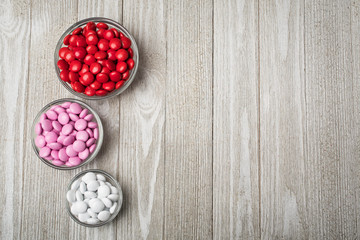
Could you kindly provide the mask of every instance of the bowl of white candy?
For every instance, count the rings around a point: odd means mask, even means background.
[[[98,227],[106,224],[112,221],[118,214],[121,208],[123,200],[123,194],[120,185],[115,178],[105,171],[91,169],[93,170],[86,170],[76,175],[71,181],[68,187],[66,195],[68,213],[74,221],[81,225],[88,227]]]

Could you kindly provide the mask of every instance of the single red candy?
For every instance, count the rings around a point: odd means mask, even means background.
[[[110,73],[109,76],[111,81],[117,82],[121,80],[121,73],[117,71],[114,71]]]
[[[86,86],[84,93],[89,96],[94,96],[95,94],[95,90],[88,86],[87,88]]]
[[[121,72],[119,73],[124,73],[127,69],[128,66],[127,65],[125,62],[118,62],[116,66],[116,71]]]
[[[58,68],[62,70],[70,68],[69,67],[69,65],[65,60],[61,59],[59,60],[58,60],[57,64]]]
[[[112,92],[110,91],[114,90],[115,86],[115,83],[111,81],[105,83],[103,83],[102,86],[103,89],[109,91],[107,92]]]
[[[124,49],[119,49],[116,53],[116,57],[118,60],[119,61],[125,61],[128,57],[128,52]]]
[[[65,70],[67,69],[63,70],[60,72],[60,77],[63,81],[68,82],[70,82],[69,77],[69,70]]]

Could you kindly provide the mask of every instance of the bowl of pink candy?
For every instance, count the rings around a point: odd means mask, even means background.
[[[33,148],[37,156],[47,165],[60,170],[69,170],[78,168],[92,161],[100,150],[103,140],[103,127],[99,116],[92,108],[83,102],[75,99],[59,99],[48,104],[39,112],[34,120],[32,128],[32,142]]]

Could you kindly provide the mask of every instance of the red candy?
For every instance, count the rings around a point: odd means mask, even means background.
[[[133,59],[133,51],[131,48],[131,40],[121,32],[114,28],[110,28],[106,23],[100,22],[96,24],[93,22],[88,22],[83,28],[79,27],[73,30],[71,34],[65,36],[63,42],[67,46],[60,48],[58,53],[60,58],[57,63],[57,66],[60,70],[60,79],[70,84],[74,91],[85,94],[88,96],[104,96],[113,91],[122,87],[130,75],[130,71],[134,68],[135,62]]]

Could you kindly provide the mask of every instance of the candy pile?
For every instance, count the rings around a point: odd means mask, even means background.
[[[71,186],[71,189],[67,192],[66,197],[70,205],[70,210],[73,215],[79,219],[79,221],[90,224],[95,224],[107,221],[115,211],[117,207],[119,198],[119,190],[110,183],[106,181],[105,175],[100,174],[96,174],[93,172],[87,172],[80,180],[80,178],[74,181]]]
[[[69,167],[79,165],[88,158],[90,154],[94,152],[96,148],[96,141],[99,137],[99,131],[97,123],[92,121],[93,115],[86,108],[82,108],[80,104],[73,102],[66,102],[60,105],[54,105],[45,113],[41,115],[39,122],[35,126],[35,134],[36,132],[35,144],[39,149],[39,156],[49,161],[52,161],[52,164],[59,166],[65,165]]]
[[[60,60],[58,60],[57,65],[60,70],[60,78],[64,81],[70,83],[73,90],[80,93],[83,93],[89,96],[104,96],[111,92],[115,89],[119,89],[130,76],[130,70],[134,68],[135,63],[133,59],[133,50],[130,48],[131,44],[131,40],[125,36],[115,28],[108,29],[108,25],[102,22],[96,24],[93,22],[88,22],[84,28],[79,27],[74,30],[71,35],[67,35],[62,42],[68,47],[62,47],[59,51]]]

